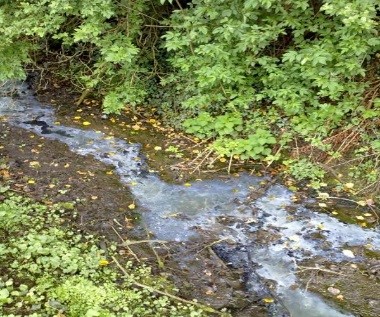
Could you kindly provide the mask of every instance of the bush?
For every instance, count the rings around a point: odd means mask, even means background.
[[[213,148],[221,155],[238,155],[242,158],[265,159],[271,158],[274,139],[284,150],[295,137],[311,143],[319,143],[338,129],[353,127],[378,116],[380,102],[375,89],[369,89],[378,76],[378,54],[380,43],[378,18],[379,4],[377,0],[289,0],[285,1],[267,0],[194,0],[182,8],[179,2],[161,0],[161,4],[144,0],[134,1],[96,0],[65,1],[61,0],[27,1],[4,1],[0,8],[0,80],[23,76],[23,65],[28,62],[39,62],[42,52],[48,51],[69,67],[65,75],[84,91],[83,97],[90,92],[103,96],[104,113],[119,113],[127,104],[132,105],[155,102],[161,114],[177,126],[181,124],[188,133],[215,141]]]

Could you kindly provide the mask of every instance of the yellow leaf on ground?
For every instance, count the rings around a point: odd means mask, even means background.
[[[35,184],[35,180],[31,179],[30,179],[26,182],[29,184]]]
[[[266,303],[273,303],[274,301],[274,299],[272,298],[263,298],[263,302]]]
[[[99,259],[99,266],[107,266],[109,263],[109,261],[105,259],[101,259],[100,261]]]
[[[136,205],[133,203],[129,205],[128,208],[131,209],[131,210],[136,208]]]
[[[354,188],[354,184],[352,183],[345,183],[344,186],[346,189],[350,189]]]
[[[32,161],[28,164],[32,167],[37,168],[41,166],[39,162],[37,161]]]
[[[318,199],[319,198],[323,200],[325,200],[329,198],[330,197],[328,193],[324,193],[320,192],[322,193],[319,193]]]
[[[184,186],[186,187],[190,187],[193,186],[189,183],[185,183]]]
[[[162,147],[158,146],[155,146],[154,149],[155,151],[159,151],[162,150]]]
[[[91,123],[87,121],[85,121],[81,124],[85,126],[91,125]]]

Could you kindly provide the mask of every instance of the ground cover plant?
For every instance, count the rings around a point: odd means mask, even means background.
[[[308,179],[316,189],[326,174],[342,183],[357,179],[357,190],[375,192],[379,190],[379,161],[378,120],[380,108],[379,49],[379,3],[375,0],[283,0],[224,0],[162,1],[97,0],[63,1],[59,0],[25,1],[2,1],[0,9],[0,80],[25,77],[27,70],[39,68],[43,72],[52,68],[80,91],[79,104],[90,95],[101,98],[104,113],[120,113],[127,107],[153,109],[168,123],[207,142],[211,151],[225,161],[254,160],[267,167],[279,161],[286,172],[297,179]]]
[[[96,237],[78,233],[62,225],[65,204],[57,204],[52,206],[36,203],[13,192],[6,186],[0,186],[1,197],[0,206],[1,223],[0,228],[0,314],[5,317],[28,316],[38,317],[43,316],[76,317],[147,316],[205,316],[214,310],[196,303],[192,304],[175,296],[173,291],[167,294],[168,283],[152,275],[150,268],[116,259],[115,247],[110,247],[108,254],[96,245]]]

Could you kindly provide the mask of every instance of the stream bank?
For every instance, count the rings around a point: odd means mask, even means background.
[[[86,140],[79,148],[68,138],[68,146],[49,139],[51,135],[43,135],[40,120],[51,128],[54,140],[66,136],[55,132],[63,131],[72,137],[83,134],[71,128],[66,129],[61,125],[55,125],[50,111],[36,107],[38,114],[43,113],[43,117],[36,119],[30,111],[26,113],[30,118],[21,120],[19,125],[31,132],[9,126],[7,122],[2,122],[2,128],[7,130],[2,151],[9,157],[22,158],[21,162],[12,162],[10,173],[21,178],[24,183],[16,181],[14,188],[25,186],[30,195],[42,195],[39,199],[46,199],[45,193],[52,189],[51,175],[62,178],[55,196],[70,194],[68,201],[78,200],[79,224],[83,224],[86,219],[85,209],[79,210],[81,199],[85,199],[82,208],[87,208],[89,218],[99,210],[101,216],[94,222],[104,229],[100,233],[118,241],[120,234],[126,240],[138,238],[148,240],[156,239],[168,241],[159,245],[155,250],[170,276],[176,280],[186,296],[199,298],[215,307],[230,307],[236,316],[268,316],[287,316],[289,307],[298,313],[293,316],[302,316],[306,311],[292,306],[296,301],[311,299],[310,305],[319,305],[321,311],[314,316],[325,316],[326,308],[329,316],[349,316],[327,306],[316,297],[308,295],[304,290],[312,282],[301,285],[295,275],[305,257],[312,257],[308,267],[320,272],[328,272],[322,267],[315,266],[332,262],[339,267],[362,262],[366,243],[373,240],[375,248],[378,237],[376,232],[366,231],[356,226],[346,226],[325,215],[316,214],[292,203],[292,193],[284,187],[270,183],[266,186],[268,180],[247,175],[207,181],[194,181],[188,185],[163,182],[153,173],[131,163],[126,171],[118,155],[101,156],[103,147],[97,147],[93,155],[100,156],[103,164],[88,155],[82,156],[70,152],[69,147],[83,154],[91,153]],[[370,297],[362,303],[368,306],[366,316],[377,316],[377,298]],[[117,153],[120,148],[128,148],[127,143],[106,142],[102,139],[107,149],[112,144]],[[91,163],[95,166],[86,176],[94,181],[84,185],[85,173]],[[138,212],[145,226],[138,226],[133,221]],[[363,278],[362,284],[373,283],[377,287],[377,280]],[[348,249],[355,255],[352,259],[342,251]],[[347,308],[345,297],[337,303]],[[358,275],[365,272],[363,267],[357,265]],[[40,177],[44,178],[41,189],[37,185]],[[317,248],[324,252],[316,255],[311,252]],[[131,149],[133,163],[133,158],[141,154]],[[95,186],[98,191],[91,191],[87,186]],[[132,203],[137,205],[137,209],[128,208]],[[139,247],[133,249],[137,254],[143,248]],[[319,244],[318,239],[327,241],[323,244]],[[149,246],[146,254],[153,253]],[[95,134],[88,134],[91,139],[95,138]],[[69,178],[73,183],[65,184]],[[55,174],[50,170],[57,167]],[[88,226],[95,231],[99,228]],[[103,163],[113,164],[113,168]],[[114,186],[114,191],[106,192]],[[100,191],[106,191],[102,197]],[[272,266],[276,262],[281,266]],[[349,307],[356,314],[355,308]],[[285,310],[283,302],[288,305]]]

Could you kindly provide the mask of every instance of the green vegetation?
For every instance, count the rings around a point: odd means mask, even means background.
[[[187,302],[167,293],[168,282],[152,275],[149,266],[136,266],[129,262],[123,268],[113,255],[116,247],[109,247],[110,258],[95,244],[96,238],[92,236],[84,236],[62,226],[62,216],[65,212],[61,205],[46,206],[14,194],[6,187],[0,187],[1,192],[0,213],[0,315],[5,317],[28,316],[32,317],[53,316],[65,317],[158,316],[206,316],[212,309],[196,303]],[[118,267],[113,267],[112,261],[117,263],[122,272],[118,272]],[[159,296],[156,294],[169,294]]]
[[[127,106],[154,107],[166,122],[209,142],[210,148],[219,156],[258,160],[270,166],[275,160],[289,166],[288,172],[298,178],[319,179],[329,170],[315,164],[321,162],[331,167],[331,163],[341,164],[342,155],[349,155],[360,168],[349,173],[371,175],[362,185],[371,187],[379,173],[378,164],[371,163],[380,156],[378,119],[380,112],[380,71],[379,2],[375,0],[214,0],[172,1],[88,0],[70,1],[54,0],[26,1],[3,1],[0,10],[0,80],[25,76],[25,64],[33,68],[42,66],[59,72],[82,92],[81,101],[89,94],[102,97],[104,113],[119,113]]]

